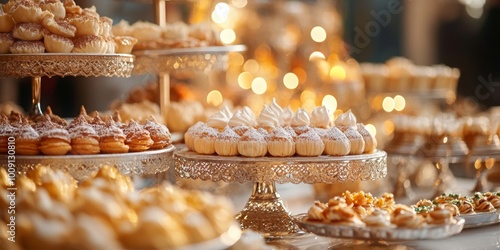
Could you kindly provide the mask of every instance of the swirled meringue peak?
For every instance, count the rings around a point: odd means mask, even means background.
[[[321,107],[316,107],[311,114],[311,118],[310,125],[314,127],[323,128],[328,128],[330,124],[330,117],[328,109],[324,106],[319,106]]]
[[[248,117],[241,112],[243,111],[237,110],[230,119],[228,123],[229,126],[232,127],[243,126],[241,125],[247,126],[251,126],[252,123]]]
[[[355,116],[351,111],[352,110],[348,110],[348,111],[340,115],[335,121],[335,125],[338,126],[356,126],[357,120]]]
[[[275,127],[280,125],[279,122],[277,114],[272,110],[270,106],[264,105],[258,118],[257,123],[260,127]]]
[[[241,109],[242,115],[246,116],[249,121],[250,125],[248,125],[253,127],[256,126],[256,118],[254,113],[249,106],[245,106]]]
[[[289,107],[288,107],[284,109],[282,114],[281,115],[281,119],[283,122],[283,126],[287,126],[291,124],[291,121],[294,115],[294,114],[291,108]]]
[[[225,114],[223,110],[220,111],[211,115],[207,120],[206,124],[210,127],[215,128],[221,130],[225,128],[228,124],[230,117],[229,117]]]
[[[293,117],[291,121],[291,126],[296,126],[294,127],[303,126],[308,126],[310,123],[310,117],[306,110],[301,108],[299,108]]]
[[[228,106],[224,106],[220,111],[222,113],[228,118],[228,120],[232,117],[232,113]]]

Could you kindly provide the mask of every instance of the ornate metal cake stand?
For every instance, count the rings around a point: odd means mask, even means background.
[[[97,77],[101,76],[108,77],[130,77],[134,64],[134,56],[129,54],[104,54],[70,53],[42,53],[38,54],[0,54],[0,77],[9,77],[13,78],[32,77],[32,107],[30,115],[43,115],[40,105],[41,91],[41,77],[45,76],[49,77],[58,76],[83,76],[87,77],[92,76]]]
[[[143,175],[154,174],[167,171],[169,169],[171,157],[175,149],[173,145],[166,148],[157,150],[150,150],[142,152],[135,152],[116,154],[75,155],[53,156],[38,155],[36,156],[28,156],[16,155],[14,163],[19,174],[23,174],[32,169],[38,164],[45,165],[49,165],[51,168],[64,170],[78,180],[83,180],[89,177],[94,173],[98,171],[102,166],[107,165],[115,166],[122,173],[126,175]],[[7,167],[8,160],[6,155],[0,155],[0,167]]]
[[[216,46],[189,48],[176,48],[170,49],[148,50],[135,51],[133,52],[136,57],[135,67],[133,73],[136,74],[156,74],[159,78],[160,106],[162,116],[166,119],[166,115],[167,108],[170,102],[170,74],[174,72],[177,74],[207,73],[213,70],[225,70],[227,67],[227,63],[230,52],[241,52],[246,50],[246,46],[242,45],[228,45],[226,46]]]
[[[339,157],[326,156],[312,157],[271,157],[249,158],[236,156],[230,157],[211,155],[201,155],[185,149],[174,153],[175,173],[177,177],[216,181],[235,182],[254,182],[253,189],[251,196],[244,208],[236,217],[243,229],[249,229],[261,233],[266,237],[281,237],[293,235],[299,231],[290,213],[284,205],[276,189],[275,183],[330,183],[361,180],[372,180],[387,176],[387,154],[383,151],[378,151],[371,154],[356,155]]]

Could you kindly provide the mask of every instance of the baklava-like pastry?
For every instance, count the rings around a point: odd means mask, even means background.
[[[53,14],[55,19],[61,19],[65,18],[66,14],[66,10],[63,3],[59,0],[44,0],[41,4],[41,8],[42,10],[47,11]]]
[[[21,23],[25,22],[28,23],[37,23],[40,21],[42,13],[42,9],[38,6],[38,4],[33,1],[25,0],[21,0],[23,1],[17,1],[17,3],[10,9],[10,13],[12,16],[16,23]]]
[[[314,202],[313,206],[310,207],[308,211],[308,220],[315,221],[324,221],[325,219],[323,212],[328,206],[325,204],[319,201],[314,201]]]

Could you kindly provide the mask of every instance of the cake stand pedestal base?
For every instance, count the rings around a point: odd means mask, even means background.
[[[260,233],[267,238],[277,238],[295,235],[300,232],[299,231],[289,211],[285,207],[278,193],[274,182],[255,182],[253,186],[252,194],[244,208],[236,217],[236,218],[240,223],[242,230],[249,229]]]

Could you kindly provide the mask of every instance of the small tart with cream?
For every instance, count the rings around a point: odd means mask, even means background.
[[[125,144],[129,145],[129,152],[136,152],[145,151],[149,149],[155,142],[151,139],[150,133],[134,120],[131,120],[128,125],[123,131],[126,136]]]

